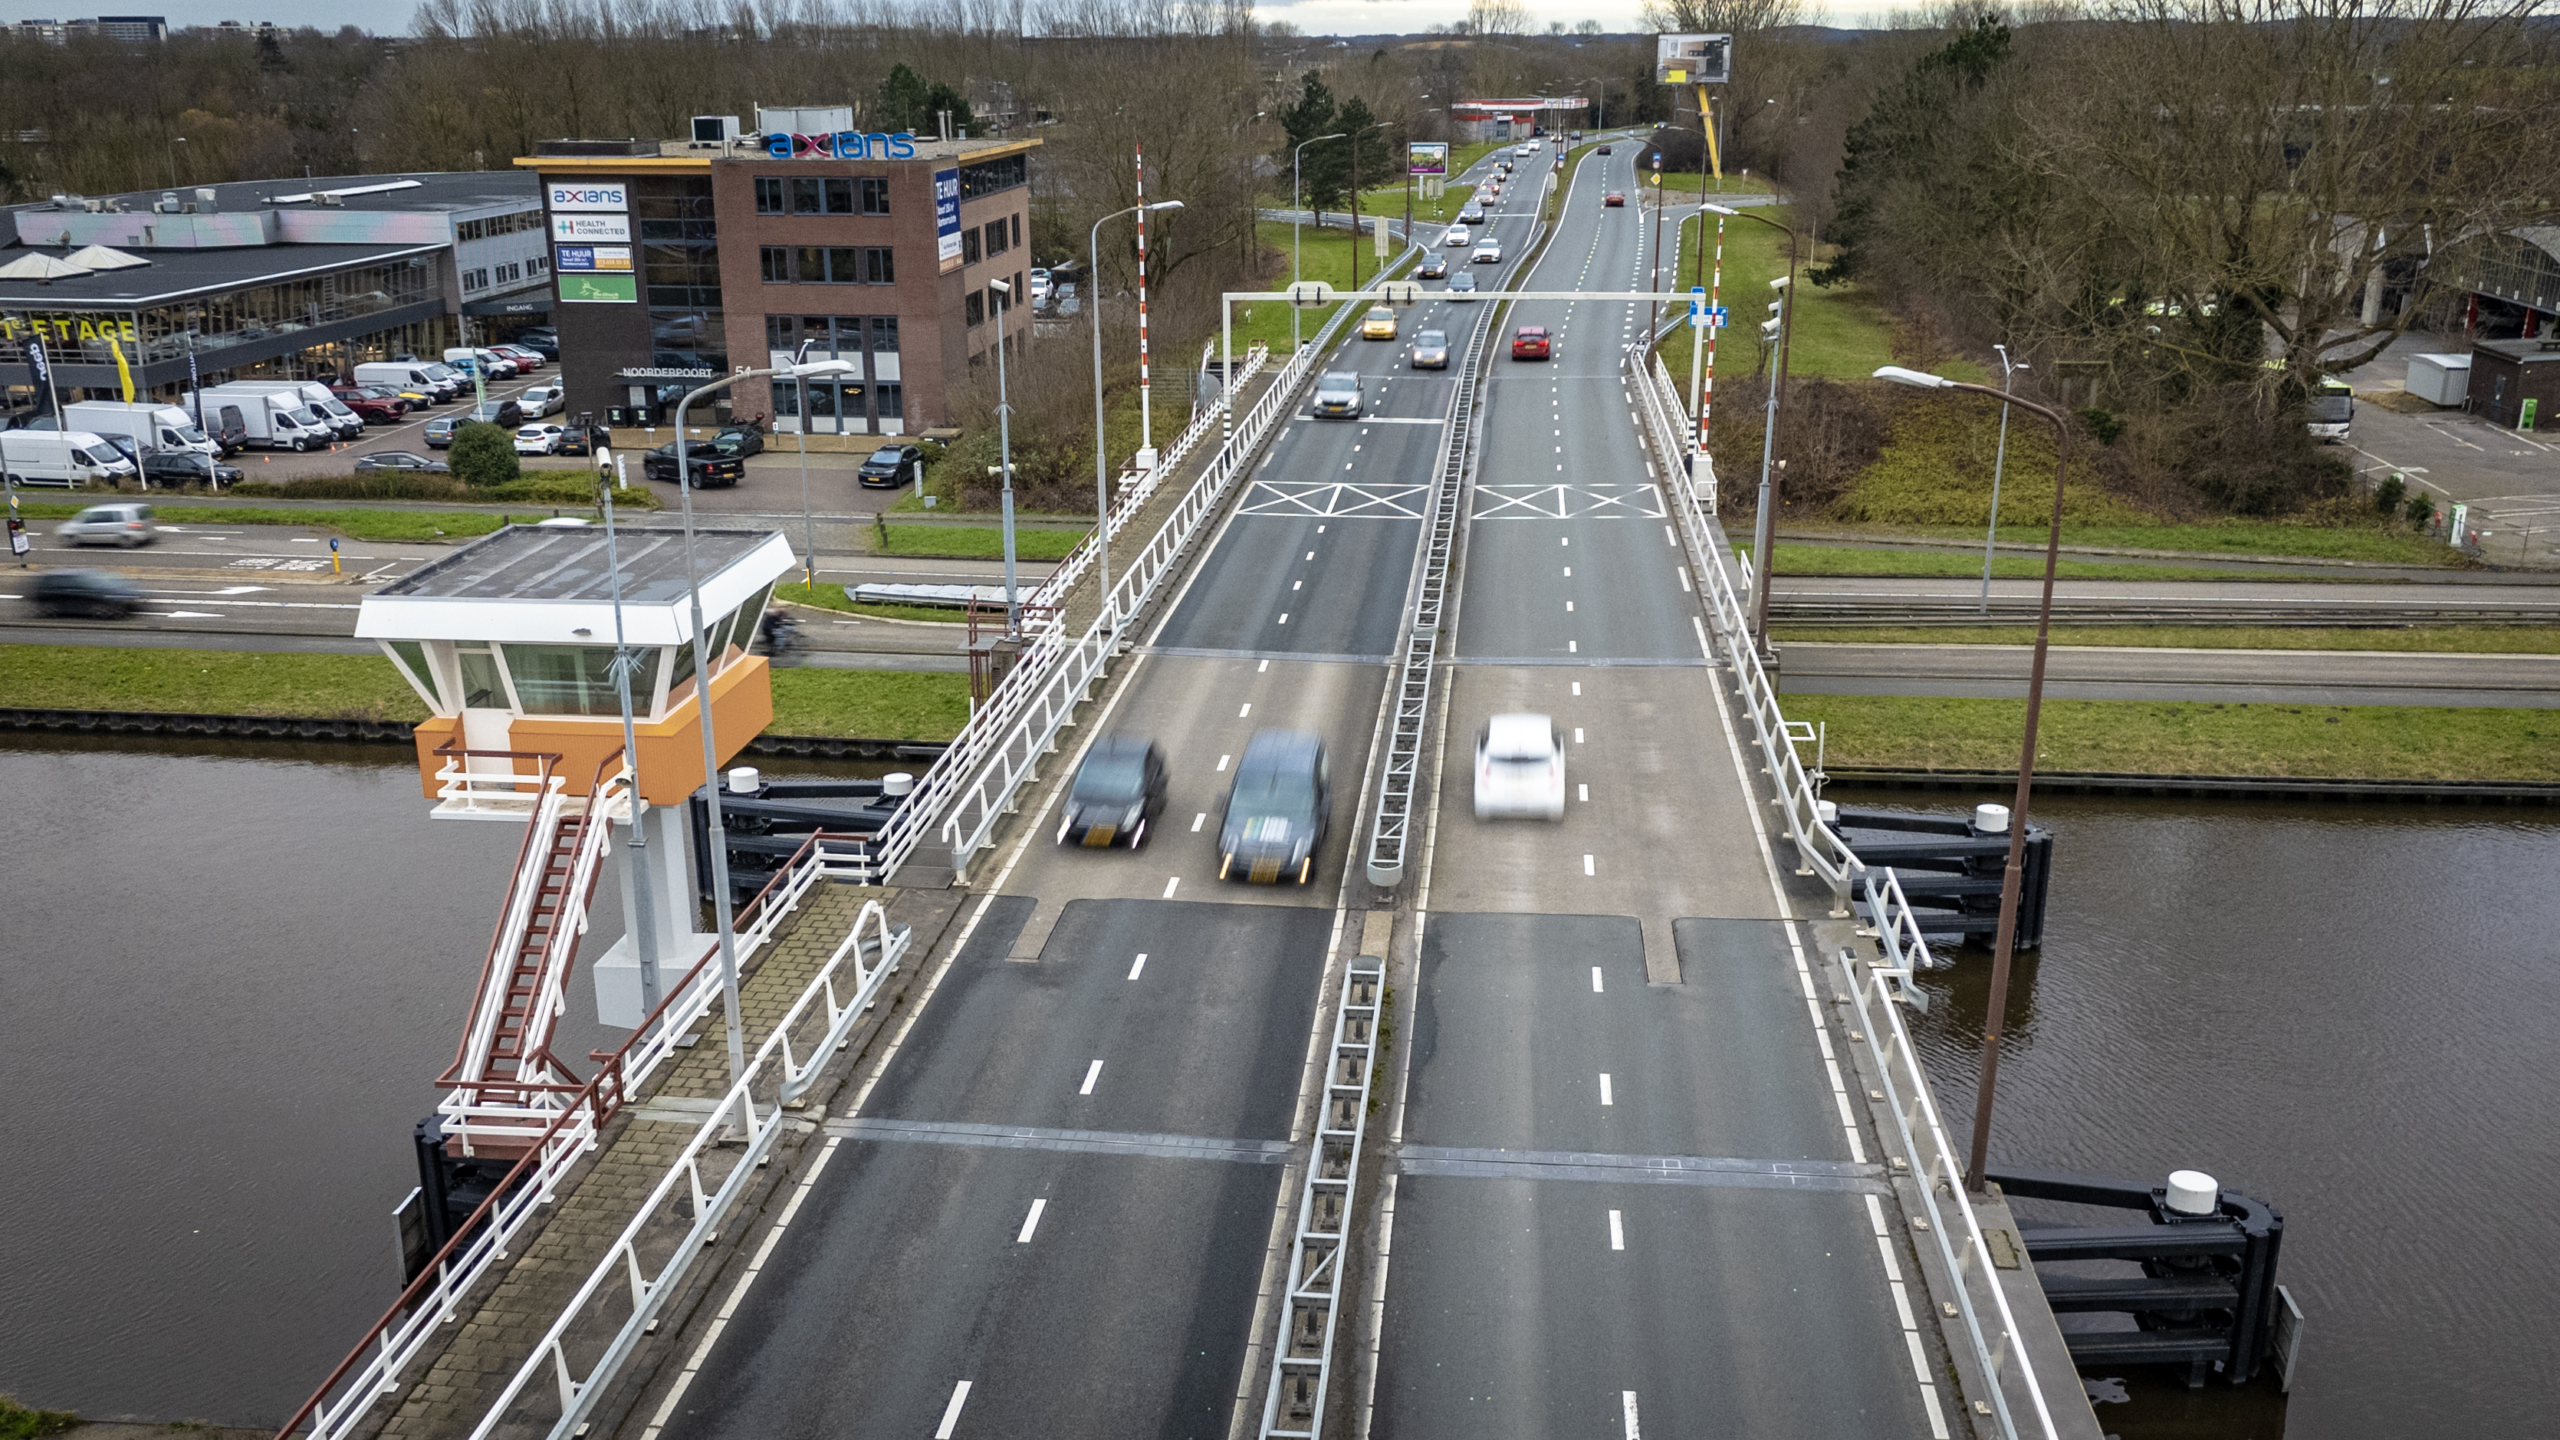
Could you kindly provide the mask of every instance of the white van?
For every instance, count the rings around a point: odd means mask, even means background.
[[[417,394],[432,404],[449,401],[458,393],[459,387],[452,379],[439,379],[429,374],[430,369],[445,368],[416,362],[366,362],[354,366],[353,378],[357,384],[385,386],[405,394]]]
[[[136,477],[136,468],[108,439],[93,432],[77,430],[12,430],[0,433],[0,470],[13,484],[78,486],[95,483],[111,484]]]
[[[329,446],[337,436],[334,428],[308,408],[293,386],[251,382],[211,387],[200,394],[204,414],[230,420],[234,409],[251,447],[305,451]],[[186,397],[188,409],[195,409],[198,397]]]
[[[444,362],[468,375],[478,365],[489,379],[501,380],[516,374],[516,367],[513,362],[489,350],[466,347],[447,348],[443,353]]]
[[[310,412],[337,439],[344,440],[359,437],[364,428],[362,419],[349,410],[320,382],[260,381],[237,381],[218,388],[235,393],[262,393],[284,397]]]
[[[118,402],[76,402],[64,407],[64,420],[70,427],[110,437],[124,437],[133,453],[145,456],[164,451],[189,451],[218,459],[219,447],[205,435],[188,412],[174,405]]]

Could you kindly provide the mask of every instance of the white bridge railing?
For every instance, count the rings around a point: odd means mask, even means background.
[[[1688,472],[1690,419],[1671,378],[1658,356],[1652,356],[1648,365],[1634,362],[1627,367],[1630,388],[1635,391],[1644,417],[1646,437],[1656,456],[1666,483]],[[1716,513],[1715,487],[1708,485],[1699,503],[1708,516]]]

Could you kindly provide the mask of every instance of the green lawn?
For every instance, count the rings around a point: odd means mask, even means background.
[[[74,646],[0,645],[0,707],[49,708],[418,721],[429,711],[385,657]]]
[[[0,1440],[36,1440],[63,1433],[81,1425],[81,1418],[72,1412],[29,1409],[4,1393],[0,1393]]]
[[[2429,653],[2560,654],[2560,626],[2413,626],[2391,629],[2235,626],[2231,627],[2130,625],[2126,626],[2056,626],[2049,635],[2053,645],[2308,651],[2379,651]],[[1937,644],[2032,645],[2032,626],[1888,626],[1828,627],[1805,625],[1773,625],[1769,633],[1774,640],[1860,644]]]
[[[162,524],[197,526],[300,526],[336,532],[357,540],[425,542],[441,538],[470,538],[490,533],[517,519],[527,523],[550,517],[546,513],[519,517],[484,512],[384,510],[329,508],[265,508],[154,504],[155,515]],[[21,501],[20,511],[28,519],[68,518],[87,506],[79,503]]]
[[[885,527],[886,540],[877,553],[892,555],[987,559],[1002,557],[1002,528],[995,526],[967,526],[895,524]],[[1088,531],[1017,527],[1016,552],[1019,559],[1045,561],[1063,560]]]
[[[2338,559],[2409,565],[2450,565],[2459,560],[2458,553],[2431,537],[2400,529],[2339,527],[2252,520],[2230,519],[2195,524],[2064,524],[2063,545],[2136,550],[2179,551],[2305,559]],[[2044,524],[2003,524],[1999,538],[2005,542],[2041,546],[2048,536]],[[1895,534],[1980,540],[1981,528],[1921,526],[1896,529]],[[2041,503],[2050,505],[2048,485]],[[1980,506],[1987,515],[1987,491]],[[2004,487],[2003,504],[2008,505],[2009,491]],[[2004,520],[2017,512],[2004,508]]]
[[[1354,237],[1341,229],[1321,229],[1308,225],[1298,231],[1303,248],[1299,279],[1350,289]],[[1292,308],[1282,303],[1239,304],[1235,309],[1233,345],[1239,358],[1257,340],[1271,346],[1275,364],[1285,362],[1289,352]],[[1256,228],[1260,240],[1283,255],[1282,267],[1269,283],[1274,290],[1285,290],[1290,282],[1291,225],[1265,221]],[[1335,306],[1297,310],[1300,338],[1311,339],[1321,329]],[[1373,282],[1378,269],[1371,238],[1359,236],[1359,279],[1362,286]],[[1401,251],[1390,236],[1390,266]]]
[[[1979,557],[1959,553],[1895,549],[1872,549],[1783,543],[1778,543],[1776,572],[1781,575],[1979,577],[1983,568]],[[2136,581],[2267,579],[2263,574],[2186,565],[2064,559],[2057,566],[2058,577]],[[2000,578],[2041,578],[2044,563],[2041,557],[2002,555],[1994,558],[1993,575]],[[1741,543],[1735,550],[1746,555],[1751,547]]]
[[[1730,314],[1729,323],[1719,336],[1718,373],[1752,373],[1758,358],[1758,327],[1768,316],[1766,304],[1777,297],[1768,282],[1787,273],[1787,238],[1780,232],[1750,219],[1725,219],[1721,286],[1715,286],[1714,228],[1706,229],[1705,277],[1700,276],[1699,215],[1693,210],[1681,221],[1681,273],[1675,282],[1666,276],[1666,290],[1709,284]],[[1881,305],[1863,286],[1815,287],[1802,280],[1811,258],[1800,253],[1796,285],[1801,286],[1789,364],[1795,377],[1863,378],[1890,361],[1891,324]],[[1683,332],[1666,340],[1659,350],[1666,365],[1685,390],[1692,345]],[[1785,224],[1795,224],[1792,206],[1761,206],[1747,212]],[[1972,366],[1950,366],[1945,372],[1958,378],[1980,379]]]
[[[2043,705],[2037,766],[2054,771],[2366,779],[2560,781],[2560,711],[2523,709],[2311,706],[2048,700]],[[1913,770],[2015,770],[2023,720],[2023,700],[1789,695],[1788,718],[1827,725],[1827,760],[1833,765]]]
[[[775,599],[862,616],[943,623],[965,623],[965,614],[960,608],[861,602],[850,600],[843,585],[821,582],[814,589],[804,584],[777,585]]]
[[[840,670],[791,667],[772,671],[774,719],[769,729],[774,734],[912,740],[947,740],[956,735],[968,717],[968,688],[966,675],[872,670]]]

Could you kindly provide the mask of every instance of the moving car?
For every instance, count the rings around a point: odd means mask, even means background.
[[[1310,883],[1329,822],[1329,779],[1323,746],[1316,734],[1275,729],[1258,732],[1249,740],[1227,797],[1220,833],[1220,879],[1239,879],[1255,883]]]
[[[1471,201],[1459,211],[1458,222],[1467,225],[1479,225],[1486,222],[1487,213],[1481,202]]]
[[[1561,734],[1548,715],[1529,713],[1493,715],[1477,736],[1475,755],[1474,808],[1479,819],[1510,815],[1561,820],[1564,808],[1565,782]]]
[[[1489,239],[1476,246],[1471,259],[1475,263],[1499,263],[1502,257],[1501,246],[1497,240]]]
[[[862,463],[857,472],[858,485],[870,488],[894,488],[921,478],[922,456],[920,446],[910,444],[884,446],[876,450]]]
[[[1436,253],[1425,255],[1415,271],[1416,278],[1427,279],[1445,279],[1449,272],[1448,264],[1444,257]]]
[[[449,465],[412,452],[402,451],[386,451],[359,456],[353,467],[356,472],[408,472],[438,474],[449,473]],[[452,423],[447,420],[432,423]]]
[[[1537,148],[1535,142],[1526,142],[1516,146],[1513,153],[1517,156],[1525,157],[1535,152]]]
[[[1462,271],[1450,276],[1444,293],[1449,301],[1453,303],[1472,301],[1478,297],[1478,288],[1471,272]]]
[[[1418,331],[1410,356],[1410,363],[1413,369],[1446,369],[1449,362],[1448,344],[1446,332],[1439,330]]]
[[[1311,414],[1320,417],[1359,418],[1363,412],[1360,378],[1356,373],[1338,371],[1323,373],[1316,384]]]
[[[128,617],[141,602],[140,590],[127,578],[114,572],[94,569],[57,569],[38,572],[28,594],[39,615],[51,616],[86,615],[99,618],[119,619]]]
[[[561,436],[565,434],[565,427],[554,424],[536,424],[520,427],[513,433],[513,448],[518,455],[548,456],[557,453]]]
[[[717,432],[708,443],[710,447],[725,455],[740,459],[760,453],[765,449],[765,435],[760,422],[751,421],[731,424]]]
[[[1516,329],[1511,348],[1513,360],[1544,360],[1552,358],[1552,341],[1545,327],[1537,325],[1523,325]]]
[[[1161,754],[1153,742],[1133,737],[1108,734],[1096,740],[1077,771],[1062,806],[1064,814],[1056,842],[1098,848],[1124,842],[1134,849],[1144,844],[1148,822],[1162,811],[1166,803],[1167,769]]]
[[[151,543],[158,534],[151,505],[127,502],[89,506],[58,527],[56,535],[74,544],[112,544],[131,548]]]
[[[1451,248],[1468,246],[1473,243],[1473,233],[1466,225],[1456,225],[1449,230],[1444,240],[1444,245]]]
[[[209,456],[189,450],[162,450],[146,456],[140,469],[145,486],[171,486],[197,484],[215,487],[236,483],[244,478],[244,471],[237,467],[220,464]]]
[[[1625,195],[1620,192],[1608,192],[1604,198],[1604,208],[1623,208],[1625,201]]]
[[[1385,306],[1374,306],[1364,316],[1360,332],[1363,339],[1374,340],[1392,340],[1397,338],[1397,320],[1392,309]]]
[[[1612,147],[1608,144],[1603,143],[1597,147],[1596,153],[1600,155],[1608,155],[1612,153]]]
[[[743,460],[697,445],[689,445],[686,459],[693,489],[735,486],[744,475]],[[648,480],[675,483],[678,477],[677,445],[671,442],[646,453],[644,457],[644,475]]]

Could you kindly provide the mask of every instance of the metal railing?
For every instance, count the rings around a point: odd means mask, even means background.
[[[1688,436],[1689,416],[1672,380],[1658,356],[1629,365],[1627,378],[1631,389],[1636,393],[1645,422],[1644,435],[1658,462],[1665,482],[1672,485],[1688,474],[1691,446]],[[1707,485],[1700,503],[1706,515],[1716,514],[1715,488]]]
[[[300,1409],[278,1430],[279,1440],[304,1434],[322,1440],[348,1435],[376,1401],[398,1392],[402,1376],[434,1339],[439,1326],[461,1317],[466,1296],[509,1256],[512,1240],[552,1199],[575,1166],[593,1149],[600,1130],[661,1065],[681,1049],[686,1035],[707,1013],[722,991],[708,948],[620,1050],[592,1055],[600,1070],[582,1086],[468,1082],[455,1087],[439,1110],[489,1136],[513,1136],[527,1145],[517,1163]],[[760,951],[813,887],[837,873],[822,842],[833,837],[813,836],[740,915],[737,951],[742,965]],[[559,1097],[557,1110],[534,1111],[522,1097],[537,1090]]]
[[[473,1440],[528,1423],[512,1412],[548,1369],[561,1407],[546,1434],[561,1440],[580,1430],[609,1382],[651,1329],[695,1262],[708,1250],[786,1128],[784,1108],[798,1103],[912,944],[912,928],[891,929],[880,901],[866,901],[847,935],[677,1157],[470,1433]],[[569,1353],[571,1332],[584,1322],[608,1324],[627,1294],[628,1310],[581,1378]],[[791,1033],[822,1003],[826,1023],[810,1041],[809,1060],[798,1063]],[[649,1239],[652,1226],[670,1217],[691,1222],[672,1244]],[[839,994],[838,974],[850,969],[851,994]],[[770,1081],[770,1102],[759,1110],[756,1092]]]
[[[1962,1158],[1947,1136],[1890,986],[1909,983],[1912,971],[1905,965],[1878,966],[1844,949],[1838,959],[1866,1046],[1925,1214],[1925,1243],[1933,1246],[1952,1280],[1955,1304],[1997,1431],[2006,1440],[2022,1436],[2008,1389],[2014,1385],[2029,1403],[2035,1425],[2023,1434],[2058,1440],[2058,1432],[1965,1189]],[[1886,869],[1881,885],[1870,877],[1867,893],[1880,905],[1874,915],[1881,936],[1909,933],[1921,957],[1929,954],[1892,872]],[[1910,954],[1888,938],[1887,955],[1900,961]],[[1986,1312],[1993,1328],[1986,1334]]]
[[[941,830],[956,878],[966,878],[968,863],[985,844],[1021,787],[1036,777],[1036,763],[1054,749],[1057,734],[1102,675],[1133,622],[1194,541],[1218,515],[1233,483],[1245,474],[1264,437],[1294,407],[1295,395],[1351,310],[1347,305],[1282,369],[1155,534],[1117,579],[1107,603],[1083,637],[1063,646],[1046,673],[1016,691],[1017,701],[1002,731],[990,731],[975,752],[967,778],[949,785]],[[872,863],[884,878],[912,851],[912,842],[904,851],[877,850]],[[898,814],[915,811],[922,786]]]
[[[1383,958],[1365,955],[1355,958],[1346,974],[1326,1074],[1324,1100],[1302,1190],[1286,1278],[1286,1302],[1259,1434],[1267,1440],[1290,1436],[1310,1440],[1321,1434],[1336,1330],[1344,1305],[1344,1271],[1351,1249],[1359,1164],[1374,1075],[1374,1055],[1384,990]]]

